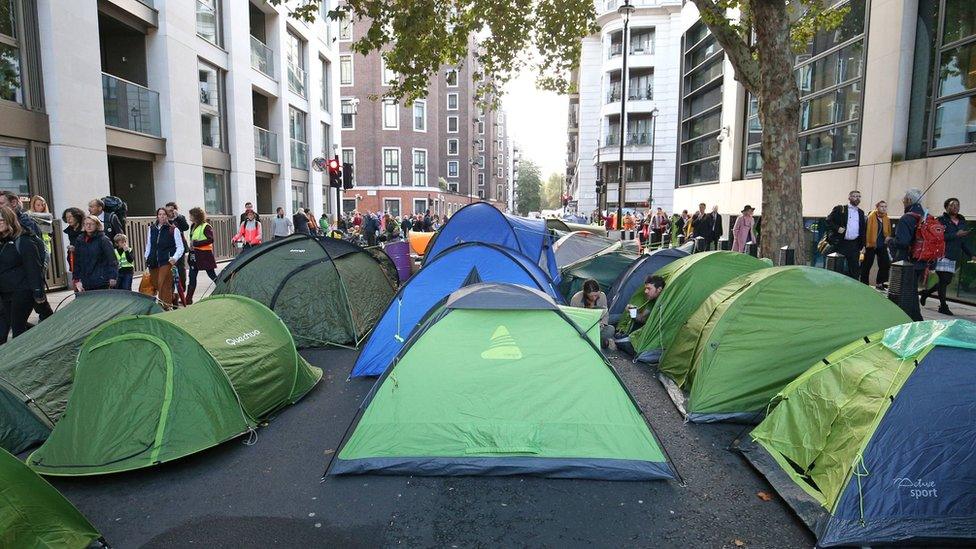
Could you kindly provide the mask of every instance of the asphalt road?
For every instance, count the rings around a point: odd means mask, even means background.
[[[320,546],[495,547],[500,546],[619,547],[811,547],[814,539],[764,480],[737,453],[725,450],[742,426],[684,424],[659,383],[646,369],[614,356],[616,368],[645,411],[685,481],[617,482],[523,478],[362,476],[320,480],[330,451],[335,449],[372,381],[345,380],[356,354],[346,350],[310,350],[302,354],[326,372],[324,380],[304,399],[269,421],[250,446],[239,439],[210,450],[155,468],[109,476],[51,480],[100,530],[114,547],[213,547]],[[767,502],[756,494],[761,491],[774,496]]]

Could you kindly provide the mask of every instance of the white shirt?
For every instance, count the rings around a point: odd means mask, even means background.
[[[850,205],[848,207],[848,217],[847,226],[845,232],[845,240],[855,240],[860,236],[859,233],[860,211],[858,207]]]

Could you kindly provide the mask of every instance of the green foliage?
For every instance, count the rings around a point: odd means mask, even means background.
[[[516,184],[516,209],[520,215],[525,215],[532,211],[541,211],[541,190],[542,184],[540,167],[530,160],[523,158],[520,162],[518,170],[518,178]]]
[[[577,65],[581,51],[581,39],[597,31],[594,4],[589,0],[456,0],[446,2],[439,0],[346,0],[344,5],[329,12],[329,18],[339,19],[347,13],[355,20],[371,21],[369,29],[353,43],[352,49],[364,55],[382,50],[387,67],[400,75],[400,79],[384,95],[405,102],[426,96],[431,79],[444,76],[444,67],[461,66],[471,53],[474,60],[472,74],[480,101],[489,105],[496,102],[502,86],[517,74],[529,70],[538,75],[538,84],[541,88],[562,92],[568,91],[570,70]],[[289,8],[292,17],[312,22],[320,11],[320,0],[304,0],[299,6]],[[271,4],[280,5],[283,0],[268,0]]]
[[[561,207],[561,198],[565,189],[565,175],[552,172],[543,184],[541,194],[541,209],[557,209]]]

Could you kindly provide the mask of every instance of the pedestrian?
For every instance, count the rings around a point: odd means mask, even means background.
[[[245,248],[249,248],[262,244],[262,230],[260,222],[256,220],[257,215],[254,211],[249,211],[245,220],[240,226],[238,233],[232,238],[232,242],[238,243],[238,247]]]
[[[327,235],[330,231],[330,224],[329,217],[327,213],[323,212],[321,216],[318,221],[318,225],[320,234]]]
[[[51,258],[53,249],[53,215],[49,210],[46,200],[41,195],[36,195],[29,201],[29,208],[27,213],[30,219],[34,221],[40,232],[38,236],[42,239],[45,250],[45,257],[43,263],[45,274]],[[45,293],[45,298],[43,302],[35,303],[33,309],[38,315],[40,322],[53,315],[53,311]]]
[[[869,284],[870,272],[876,257],[878,264],[878,272],[876,278],[876,288],[881,291],[888,282],[891,261],[887,246],[892,239],[892,224],[887,212],[887,203],[883,200],[876,203],[875,208],[867,216],[865,234],[864,257],[860,269],[860,279],[862,283]]]
[[[28,329],[28,319],[34,305],[45,300],[44,289],[44,276],[41,267],[43,260],[38,253],[38,248],[28,241],[29,236],[20,224],[17,213],[9,206],[0,206],[0,345],[7,341],[10,332],[15,338]]]
[[[188,305],[192,304],[197,282],[197,276],[200,271],[205,271],[212,282],[217,278],[216,271],[217,266],[214,251],[214,230],[208,221],[205,209],[198,207],[194,207],[189,212],[193,223],[190,230],[189,272],[185,304]]]
[[[402,219],[401,224],[401,233],[404,239],[409,238],[409,234],[413,227],[413,222],[410,216],[405,215]]]
[[[170,223],[169,217],[165,208],[158,208],[156,214],[156,222],[151,225],[147,234],[144,256],[147,270],[144,275],[150,278],[164,308],[169,309],[173,306],[173,268],[184,254],[183,239],[177,228]]]
[[[292,218],[294,234],[300,234],[309,235],[308,221],[303,209],[299,207],[293,215]]]
[[[356,227],[362,227],[363,221],[363,217],[358,210],[354,210],[352,220],[352,225]]]
[[[168,202],[165,206],[171,224],[179,230],[181,236],[184,250],[191,250],[185,237],[189,234],[190,226],[186,218],[179,211],[178,205],[174,202]],[[178,260],[177,265],[180,281],[187,281],[186,259],[187,255],[186,253]]]
[[[826,221],[829,233],[828,242],[833,246],[835,251],[845,257],[846,263],[846,275],[856,279],[860,279],[860,253],[865,244],[866,222],[865,214],[859,207],[861,196],[860,191],[854,190],[848,194],[848,204],[835,206],[827,217]]]
[[[124,233],[115,236],[114,241],[114,251],[118,264],[118,279],[115,287],[121,290],[132,291],[132,286],[134,275],[134,256],[127,237]]]
[[[368,212],[364,215],[363,224],[363,231],[366,237],[367,246],[376,246],[376,236],[379,229],[379,223],[375,215]]]
[[[91,200],[88,205],[88,210],[90,215],[98,219],[103,228],[103,233],[111,242],[115,235],[120,234],[124,234],[125,230],[116,214],[112,212],[105,211],[105,203],[100,199],[96,198]]]
[[[907,313],[913,321],[922,321],[917,290],[918,283],[922,281],[929,262],[912,257],[912,247],[916,240],[916,231],[920,223],[925,219],[926,213],[920,202],[923,193],[920,189],[910,188],[905,193],[903,198],[904,214],[898,221],[894,230],[894,236],[891,246],[894,252],[893,261],[904,261],[913,264],[916,283],[902,290],[912,293],[913,299],[909,300],[910,304]]]
[[[82,223],[86,214],[80,208],[72,207],[66,209],[62,214],[62,220],[65,226],[63,232],[65,235],[65,249],[67,262],[69,273],[67,273],[70,281],[71,275],[70,271],[74,271],[74,243],[79,234],[82,232]]]
[[[272,232],[273,240],[278,240],[286,237],[292,234],[293,230],[293,224],[291,219],[285,216],[283,207],[278,207],[276,210],[276,216],[272,220]]]
[[[310,235],[318,235],[318,225],[314,217],[314,213],[309,209],[305,209],[304,212],[305,212],[306,222]]]
[[[742,210],[740,215],[737,219],[732,230],[733,236],[733,243],[732,250],[738,252],[745,252],[746,244],[750,242],[755,242],[755,238],[753,230],[754,224],[754,218],[753,216],[754,208],[747,204]]]
[[[239,223],[242,224],[247,220],[247,216],[248,212],[254,212],[254,220],[260,222],[260,217],[254,208],[252,202],[245,202],[243,211],[239,217]]]
[[[952,282],[958,261],[963,260],[963,253],[971,258],[975,255],[965,240],[971,232],[966,228],[966,219],[959,213],[960,203],[958,198],[950,198],[944,202],[945,213],[937,219],[945,226],[945,256],[937,261],[935,269],[939,281],[935,288],[926,289],[920,292],[920,304],[924,306],[926,298],[930,297],[937,290],[940,303],[939,312],[948,315],[953,315],[947,304],[947,287]]]
[[[575,293],[570,300],[570,306],[579,308],[598,309],[602,310],[602,315],[600,321],[601,347],[607,349],[614,336],[614,327],[609,323],[608,306],[607,296],[601,289],[597,281],[593,279],[588,279],[584,281],[581,290]]]
[[[72,273],[73,287],[76,292],[110,289],[116,286],[118,279],[118,271],[119,267],[113,244],[104,233],[101,221],[93,215],[88,215],[82,223],[82,232],[75,241],[75,268]]]

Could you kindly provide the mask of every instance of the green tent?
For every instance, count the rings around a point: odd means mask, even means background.
[[[672,262],[654,273],[665,279],[665,289],[652,304],[648,320],[643,327],[630,334],[630,342],[638,358],[645,353],[660,356],[659,350],[669,346],[679,329],[704,300],[716,290],[738,276],[765,268],[767,264],[747,254],[727,251],[714,251],[688,255]],[[639,309],[648,306],[641,284],[630,298],[630,303]],[[630,327],[630,317],[624,314],[618,324],[618,332],[627,333]]]
[[[887,544],[892,542],[976,540],[976,410],[972,401],[976,390],[976,324],[961,319],[907,323],[861,338],[824,357],[775,396],[769,416],[751,433],[751,440],[739,446],[751,463],[768,478],[780,494],[818,536],[818,546]]]
[[[105,290],[81,293],[46,320],[0,347],[0,447],[16,454],[43,442],[62,415],[71,388],[78,351],[86,337],[102,324],[120,316],[150,314],[162,311],[153,298],[138,293],[120,290]]]
[[[364,405],[349,439],[341,447],[330,474],[377,473],[431,475],[505,475],[528,474],[553,477],[634,480],[674,478],[673,468],[629,393],[596,346],[600,310],[559,308],[547,294],[518,285],[477,283],[457,290],[429,313],[425,322],[414,331],[392,366],[381,376]]]
[[[332,345],[359,345],[375,325],[395,293],[395,279],[390,279],[382,264],[368,252],[353,244],[332,238],[296,234],[286,238],[265,243],[240,255],[219,273],[213,295],[236,294],[255,299],[274,311],[290,330],[299,348]]]
[[[558,289],[568,302],[575,293],[581,290],[584,282],[588,279],[593,279],[597,281],[604,292],[609,292],[615,281],[639,256],[636,252],[623,249],[618,244],[593,255],[586,257],[560,268],[561,279]]]
[[[268,309],[254,300],[238,296],[213,296],[190,307],[156,315],[127,317],[108,323],[90,337],[79,352],[75,381],[64,416],[45,443],[31,454],[26,463],[36,471],[51,475],[93,475],[141,468],[176,459],[213,446],[254,429],[259,420],[304,396],[321,379],[321,370],[312,367],[299,356],[286,326]]]
[[[85,548],[102,536],[79,511],[53,487],[9,453],[0,448],[0,548]]]
[[[817,360],[851,339],[909,321],[904,312],[873,289],[841,274],[812,267],[790,266],[763,269],[736,278],[713,293],[685,322],[661,358],[659,368],[667,383],[672,380],[676,387],[689,392],[683,410],[691,421],[754,420],[774,395]],[[672,385],[670,392],[680,406],[682,400]]]

